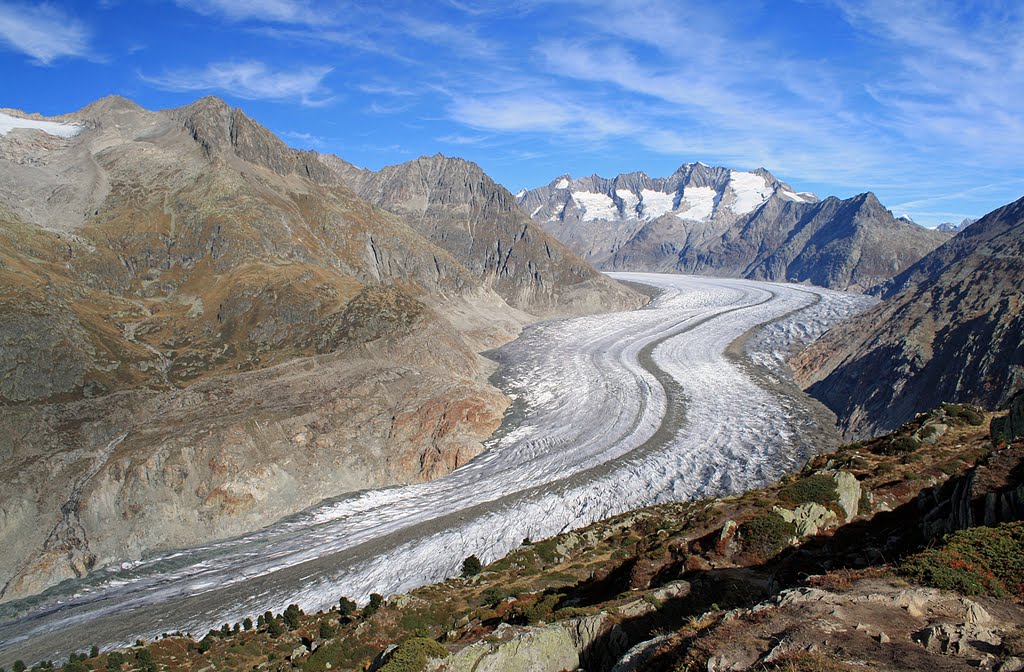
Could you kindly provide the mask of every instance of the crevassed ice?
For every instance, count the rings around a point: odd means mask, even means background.
[[[623,189],[624,190],[616,190],[616,194],[623,202],[623,213],[626,218],[635,218],[637,211],[637,207],[640,202],[640,198],[631,191]]]
[[[752,211],[770,197],[772,189],[763,177],[754,173],[735,171],[731,171],[729,186],[735,196],[731,206],[732,211],[737,214],[745,214]]]
[[[0,137],[5,135],[12,130],[20,128],[40,130],[50,135],[65,138],[70,138],[80,133],[83,129],[82,125],[21,118],[9,115],[5,113],[0,113]]]

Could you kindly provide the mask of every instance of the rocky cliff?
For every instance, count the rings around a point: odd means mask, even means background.
[[[186,546],[251,530],[341,492],[437,477],[470,460],[498,425],[509,401],[485,380],[495,365],[475,353],[507,341],[536,316],[509,305],[496,290],[494,261],[477,246],[441,246],[394,214],[373,206],[345,186],[337,171],[314,154],[292,150],[256,121],[212,97],[173,110],[148,111],[123,98],[110,97],[61,118],[31,120],[16,111],[3,111],[14,128],[0,138],[0,442],[0,600],[26,595],[108,563],[135,559],[148,550]],[[522,281],[523,307],[565,312],[634,307],[641,298],[574,261],[555,272],[545,246],[500,241],[501,268]]]
[[[546,229],[600,268],[709,274],[782,281],[807,282],[827,287],[862,291],[891,278],[949,238],[949,233],[934,231],[894,217],[870,192],[844,201],[831,196],[823,201],[812,193],[798,193],[764,169],[745,172],[697,164],[685,164],[669,178],[651,178],[639,172],[606,179],[595,176],[574,180],[565,175],[547,186],[519,194],[520,206]]]
[[[836,326],[792,362],[799,381],[836,413],[842,429],[850,436],[864,436],[892,429],[916,414],[943,401],[963,401],[994,408],[1004,406],[1024,388],[1024,293],[1024,198],[988,214],[878,289],[884,300],[877,307]]]

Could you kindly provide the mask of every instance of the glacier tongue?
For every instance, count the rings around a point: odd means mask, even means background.
[[[766,483],[795,468],[819,447],[823,428],[798,394],[760,387],[748,360],[727,354],[728,347],[757,326],[779,322],[749,340],[750,356],[771,365],[778,353],[864,306],[849,295],[811,287],[675,275],[624,273],[613,277],[654,286],[662,292],[645,310],[540,323],[495,354],[503,362],[501,386],[516,400],[504,425],[492,439],[487,452],[447,477],[423,484],[366,492],[323,504],[259,532],[207,546],[153,557],[127,567],[110,567],[26,601],[0,605],[0,659],[59,657],[87,642],[115,643],[177,629],[200,632],[268,608],[277,611],[294,602],[311,611],[334,604],[340,594],[364,598],[372,591],[387,594],[452,576],[469,553],[490,561],[518,545],[523,537],[541,538],[646,504],[736,491]]]

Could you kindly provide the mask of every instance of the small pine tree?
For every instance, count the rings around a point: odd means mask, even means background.
[[[362,618],[368,618],[379,610],[383,603],[383,598],[380,594],[374,593],[370,594],[369,601],[362,611]]]
[[[231,635],[232,631],[231,627],[228,623],[224,623],[221,628],[220,632],[223,637],[227,637]]]
[[[233,633],[237,635],[241,631],[242,627],[241,624],[236,622],[233,627]]]
[[[328,639],[334,636],[335,630],[328,620],[321,620],[319,628],[319,635],[320,639]]]
[[[261,628],[265,627],[266,623],[265,616],[261,614],[262,615],[258,615],[257,622],[257,628]]]
[[[290,629],[295,629],[299,627],[301,623],[301,618],[302,612],[296,604],[292,604],[288,606],[283,615],[283,620],[286,626]]]
[[[265,624],[269,627],[270,623],[274,620],[274,616],[271,611],[266,611],[263,616]]]
[[[273,617],[267,620],[268,628],[268,633],[270,637],[275,638],[279,637],[285,632],[284,628],[277,619]]]
[[[118,651],[114,651],[107,655],[107,669],[111,672],[119,672],[121,669],[125,661],[124,655]]]
[[[22,660],[18,660],[13,663],[12,672],[25,672],[26,668],[25,664]]]
[[[99,648],[97,645],[93,645],[90,650],[89,657],[90,658],[95,658],[99,656],[100,652]]]
[[[462,567],[462,576],[466,578],[478,575],[482,569],[482,563],[476,555],[469,555],[464,561]]]
[[[357,604],[347,597],[343,596],[339,600],[339,613],[343,616],[351,616],[357,610]]]
[[[251,630],[253,627],[253,622],[250,617],[246,617],[242,623],[242,627],[247,631]]]

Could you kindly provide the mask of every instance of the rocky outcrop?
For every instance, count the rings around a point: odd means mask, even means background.
[[[1024,297],[1019,290],[1024,282],[1024,199],[988,214],[880,288],[882,304],[836,326],[791,362],[800,384],[835,412],[847,437],[858,437],[891,430],[920,413],[947,401],[965,402],[991,408],[1003,407],[1024,388]]]
[[[640,297],[595,272],[534,229],[478,168],[463,181],[484,217],[505,218],[499,232],[474,244],[450,244],[363,200],[343,184],[338,160],[292,149],[244,113],[212,97],[175,110],[148,111],[121,97],[108,97],[41,128],[16,128],[0,137],[0,479],[9,486],[0,490],[0,600],[23,596],[112,562],[132,561],[147,552],[190,545],[251,531],[327,498],[350,491],[440,477],[473,458],[500,422],[509,400],[485,381],[496,365],[476,354],[508,341],[537,316],[509,305],[495,290],[545,314],[636,306]],[[75,131],[53,136],[44,129],[58,127]],[[433,225],[440,232],[443,207]]]
[[[611,269],[697,273],[779,281],[808,282],[822,286],[863,291],[894,276],[950,237],[948,233],[933,231],[894,217],[870,192],[843,201],[832,196],[822,201],[812,194],[798,193],[763,169],[748,173],[687,163],[669,178],[651,178],[640,172],[607,179],[595,176],[573,180],[567,175],[544,187],[520,194],[519,205],[550,232],[599,267]]]

